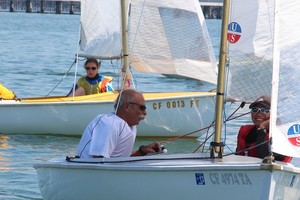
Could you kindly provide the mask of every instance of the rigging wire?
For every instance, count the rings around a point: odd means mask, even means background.
[[[214,132],[213,131],[210,135],[209,133],[208,135],[209,129],[213,127],[215,122],[214,121],[208,126],[194,131],[181,135],[180,135],[176,137],[168,139],[169,140],[162,141],[159,143],[164,144],[169,143],[176,140],[192,134],[198,132],[202,131],[207,129],[206,134],[205,140],[195,149],[193,153],[194,153],[200,149],[202,147],[203,147],[202,151],[204,151],[204,148],[206,143],[214,134]],[[227,122],[237,118],[241,117],[245,115],[248,115],[250,112],[243,113],[237,116],[233,117],[233,116],[239,109],[244,107],[245,103],[246,102],[242,102],[232,113],[227,119],[225,119],[223,123],[225,124]]]
[[[246,148],[236,152],[229,153],[223,156],[226,156],[238,154],[242,152],[245,152],[258,147],[265,144],[270,142],[272,140],[269,139],[267,140],[265,140],[265,141],[255,145],[256,146],[252,146],[248,148]]]
[[[138,29],[140,25],[143,12],[144,12],[145,2],[145,0],[144,0],[142,5],[140,14],[136,28],[134,37],[132,41],[132,46],[130,54],[131,54],[134,48],[135,43]]]
[[[76,63],[75,72],[74,76],[72,93],[73,99],[75,96],[75,89],[77,80],[78,64],[79,57],[79,53],[81,42],[81,24],[82,26],[81,22],[82,24],[81,20],[79,26],[78,39],[78,43],[76,51],[76,59],[75,57]]]
[[[77,59],[75,59],[67,71],[63,76],[61,79],[56,85],[46,96],[47,98],[59,85],[66,77],[72,68],[73,66],[77,61]]]
[[[232,117],[239,109],[244,107],[245,103],[246,102],[242,102],[239,107],[234,110],[231,115],[224,120],[223,123],[226,124],[226,122],[230,121],[239,117],[241,117],[250,113],[251,112],[244,113],[234,117]],[[206,139],[200,144],[198,148],[195,149],[194,153],[202,146],[203,146],[202,151],[203,153],[205,146],[205,145],[208,140],[214,133],[215,132],[211,133],[208,137],[206,135]],[[226,144],[226,129],[225,131],[225,135],[224,144]],[[227,146],[229,145],[226,145],[228,149],[232,152],[232,150]]]
[[[77,47],[76,53],[76,57],[75,59],[67,71],[62,78],[56,85],[46,96],[46,97],[50,95],[59,85],[65,78],[68,74],[72,68],[74,64],[76,64],[74,80],[73,90],[73,94],[76,92],[74,92],[77,79],[77,72],[79,56],[79,49],[81,41],[80,38],[81,22],[79,26],[78,41],[79,41]],[[74,95],[73,96],[74,98]]]

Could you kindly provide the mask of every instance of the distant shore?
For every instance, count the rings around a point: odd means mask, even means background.
[[[41,13],[62,14],[80,14],[80,1],[69,1],[63,0],[59,1],[51,0],[0,0],[0,12],[18,12],[37,13]]]

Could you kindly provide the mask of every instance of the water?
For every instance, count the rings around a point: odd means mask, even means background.
[[[55,87],[55,90],[49,95],[66,95],[73,84],[73,77],[70,75],[63,78],[65,74],[72,64],[75,58],[75,54],[77,47],[80,15],[31,14],[23,13],[0,13],[0,38],[1,82],[14,91],[20,97],[41,96],[48,95]],[[38,186],[36,172],[32,166],[33,163],[49,159],[55,157],[74,155],[80,138],[76,137],[29,135],[10,135],[0,134],[0,199],[11,200],[36,199],[42,199]],[[158,75],[149,75],[137,74],[135,77],[139,90],[150,91],[205,91],[216,88],[215,86],[198,81],[187,79],[180,79],[168,78]],[[199,141],[192,139],[180,139],[165,145],[170,153],[193,152],[199,144]],[[227,146],[226,151],[234,150],[236,141],[236,134],[240,125],[250,122],[249,116],[245,116],[235,122],[229,123],[226,128],[228,133],[226,141]],[[210,32],[218,35],[220,22],[211,20],[208,27]],[[112,68],[110,64],[106,63],[101,68],[101,73],[112,75],[118,69]],[[142,139],[138,138],[135,147],[152,142],[156,139]],[[219,41],[217,36],[213,35],[213,47],[218,48]],[[78,75],[85,74],[80,64]],[[171,88],[164,83],[172,84]],[[70,73],[74,73],[74,66]],[[57,87],[56,85],[62,80],[63,80]],[[229,111],[233,109],[229,107]]]

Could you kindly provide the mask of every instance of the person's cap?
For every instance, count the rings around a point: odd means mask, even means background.
[[[271,97],[269,96],[261,96],[252,103],[251,103],[249,107],[250,109],[256,106],[261,105],[264,107],[269,108],[270,108],[271,102]]]

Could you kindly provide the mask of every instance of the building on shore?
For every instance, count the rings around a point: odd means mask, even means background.
[[[5,12],[16,12],[39,13],[46,13],[67,14],[80,14],[80,0],[71,0],[73,1],[67,0],[0,0],[0,11]],[[220,19],[222,15],[222,4],[223,0],[199,0],[199,2],[203,11],[205,18],[214,19]]]

